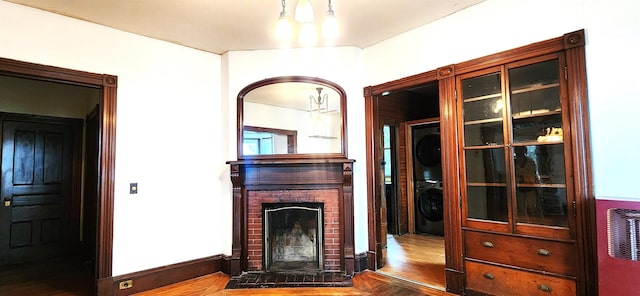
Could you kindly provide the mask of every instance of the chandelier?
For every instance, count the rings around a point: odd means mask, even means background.
[[[298,35],[298,39],[300,43],[306,46],[314,45],[317,41],[317,31],[314,24],[314,12],[310,0],[298,0],[296,5],[294,18],[295,22],[299,24]],[[294,32],[293,27],[286,14],[286,0],[281,0],[282,8],[278,22],[276,26],[275,35],[278,40],[284,41],[288,41],[293,39]],[[322,36],[326,39],[333,39],[337,37],[338,33],[338,27],[334,12],[332,8],[332,1],[328,0],[328,10],[322,26]]]

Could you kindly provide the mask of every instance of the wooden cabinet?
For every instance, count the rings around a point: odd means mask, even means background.
[[[473,294],[506,295],[513,296],[524,295],[556,295],[561,296],[572,295],[576,295],[576,285],[575,280],[559,277],[523,271],[511,268],[488,264],[478,263],[471,261],[465,261],[465,267],[467,274],[467,287]]]
[[[466,257],[478,261],[492,262],[497,264],[518,266],[530,270],[538,270],[559,275],[576,276],[576,249],[575,244],[571,243],[531,238],[529,238],[467,230],[465,233],[465,243]]]
[[[565,55],[562,51],[513,61],[461,74],[456,77],[460,142],[461,173],[461,186],[466,284],[467,290],[488,294],[503,295],[531,295],[539,293],[546,295],[575,295],[577,274],[576,203],[573,189],[570,102],[567,95],[568,81]]]
[[[411,88],[438,80],[442,156],[445,246],[446,260],[446,291],[458,294],[472,293],[506,295],[530,294],[597,295],[598,287],[596,246],[595,201],[591,169],[584,31],[578,30],[558,37],[462,62],[443,66],[435,70],[364,89],[367,132],[367,176],[374,176],[381,158],[377,156],[380,98],[401,89]],[[381,234],[384,230],[379,219],[380,195],[369,194],[369,266],[376,266],[383,254]],[[536,282],[541,278],[563,284],[546,284],[553,292],[545,292],[545,286],[517,290],[513,285],[521,280]],[[494,269],[509,274],[508,283],[484,282],[483,269]],[[368,179],[368,192],[374,192],[379,178],[372,177]],[[484,247],[484,242],[493,243],[493,248]]]

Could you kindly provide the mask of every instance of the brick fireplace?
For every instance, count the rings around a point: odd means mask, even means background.
[[[324,234],[316,239],[323,242],[318,251],[322,255],[319,259],[323,264],[317,269],[329,271],[341,271],[341,245],[340,214],[338,202],[338,190],[332,189],[319,189],[317,190],[263,190],[249,191],[248,197],[248,270],[251,271],[269,270],[264,266],[263,258],[268,258],[265,249],[265,230],[263,223],[265,219],[263,209],[264,205],[299,205],[311,203],[321,205],[323,210],[321,228],[319,233]]]
[[[246,271],[274,271],[269,269],[277,261],[276,270],[299,271],[313,270],[339,272],[352,275],[354,270],[352,177],[353,160],[341,159],[311,160],[285,161],[261,160],[230,162],[233,187],[233,239],[232,254],[229,260],[229,273],[236,275]],[[265,235],[265,209],[278,209],[282,207],[297,209],[320,209],[318,213],[319,220],[314,229],[309,214],[300,214],[304,217],[282,224],[283,229],[272,240],[288,238],[306,242],[288,245],[278,241],[278,249],[274,250],[274,242],[266,240]],[[317,251],[317,259],[306,259]],[[290,233],[298,233],[297,238]],[[314,247],[310,242],[316,243]]]

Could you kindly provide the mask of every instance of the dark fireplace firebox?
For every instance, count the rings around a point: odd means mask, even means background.
[[[323,270],[323,203],[303,203],[299,204],[277,203],[275,204],[263,204],[264,230],[264,266],[266,271],[275,272],[303,272]]]

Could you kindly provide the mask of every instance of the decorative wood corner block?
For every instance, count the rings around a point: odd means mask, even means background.
[[[450,65],[446,66],[438,68],[437,73],[437,78],[438,80],[455,76],[455,65]]]
[[[564,45],[565,49],[568,49],[585,45],[585,41],[584,30],[580,30],[574,32],[568,33],[564,35]]]

